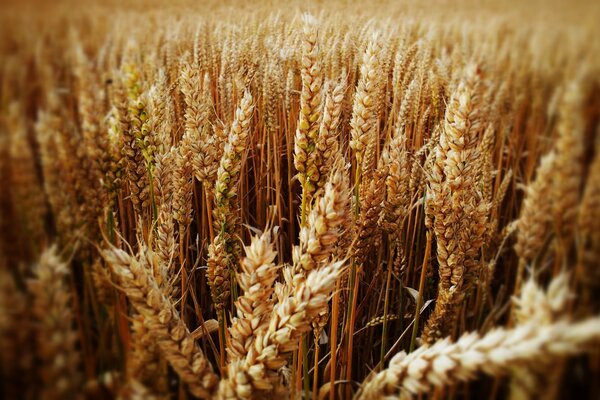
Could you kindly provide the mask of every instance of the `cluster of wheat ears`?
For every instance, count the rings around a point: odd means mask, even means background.
[[[429,5],[381,1],[370,4],[292,2],[286,6],[255,2],[239,4],[176,2],[73,3],[67,0],[51,6],[42,2],[7,5],[0,14],[0,328],[0,387],[4,398],[93,399],[239,398],[370,399],[405,397],[551,399],[571,394],[595,399],[600,393],[600,288],[600,76],[598,8],[579,2],[571,8],[542,9],[508,2],[434,1]]]

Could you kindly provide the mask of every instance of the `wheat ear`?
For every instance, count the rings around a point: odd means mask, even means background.
[[[110,265],[121,287],[138,313],[143,317],[143,323],[166,359],[177,373],[182,381],[186,383],[191,393],[199,398],[210,398],[212,392],[218,383],[218,379],[206,357],[196,343],[171,302],[160,289],[152,275],[147,272],[147,264],[142,257],[141,261],[116,247],[102,252],[103,256]]]
[[[208,266],[207,273],[211,287],[211,294],[216,307],[220,310],[224,307],[231,285],[231,280],[230,276],[233,272],[232,262],[236,261],[234,258],[237,253],[237,244],[234,238],[237,222],[237,196],[238,186],[243,157],[247,148],[250,132],[250,125],[253,111],[252,96],[250,92],[246,91],[236,111],[234,120],[230,130],[217,173],[217,179],[215,183],[214,211],[214,225],[218,234],[209,248]]]
[[[376,100],[380,98],[381,84],[381,68],[379,60],[379,54],[381,47],[378,37],[375,35],[369,42],[367,47],[362,57],[362,64],[360,68],[360,76],[355,93],[352,113],[351,126],[351,137],[350,146],[354,151],[358,166],[366,171],[370,168],[362,168],[363,159],[368,147],[373,146],[377,136],[378,108]]]
[[[444,125],[435,154],[435,158],[430,175],[427,195],[428,209],[432,212],[430,216],[437,246],[437,258],[439,266],[439,279],[436,306],[425,327],[422,338],[426,343],[432,343],[437,339],[448,335],[457,316],[458,309],[478,274],[477,268],[478,264],[477,256],[484,241],[490,204],[483,199],[483,194],[476,184],[481,181],[480,154],[478,147],[478,135],[481,128],[481,114],[478,87],[480,78],[475,65],[471,65],[468,70],[466,79],[460,83],[452,97],[446,112]]]
[[[237,197],[237,186],[242,165],[242,159],[247,148],[253,110],[252,97],[250,92],[246,91],[236,111],[234,120],[222,155],[217,173],[217,179],[215,183],[215,228],[219,231],[223,231],[232,233],[235,223],[235,200]]]
[[[319,171],[319,179],[317,183],[318,188],[322,188],[326,183],[330,173],[335,163],[335,155],[339,152],[338,134],[338,130],[341,120],[341,115],[345,91],[346,87],[344,79],[341,79],[331,92],[327,92],[324,107],[323,114],[319,130],[319,135],[316,142],[316,159],[315,161]]]
[[[597,264],[600,259],[600,126],[596,130],[595,153],[594,158],[590,167],[589,172],[580,206],[578,212],[578,263],[577,274],[579,283],[583,285],[586,289],[584,293],[584,302],[597,298],[595,295],[595,290],[600,284],[600,271],[596,268]]]
[[[229,329],[230,339],[227,350],[231,361],[240,359],[246,356],[254,338],[255,333],[264,330],[268,324],[273,307],[273,285],[277,277],[278,268],[273,262],[276,256],[270,238],[271,233],[267,231],[260,236],[253,236],[250,245],[245,247],[246,255],[240,265],[241,272],[237,274],[238,281],[243,293],[236,301],[237,318],[233,318],[232,325]]]
[[[513,310],[514,319],[517,325],[528,324],[549,325],[563,318],[568,312],[567,308],[573,295],[569,287],[569,274],[561,273],[551,280],[547,290],[540,287],[533,276],[528,279],[523,286],[519,296],[513,299],[515,306]],[[542,393],[546,393],[551,388],[560,380],[561,369],[552,368],[552,361],[541,358],[539,363],[526,367],[515,367],[511,373],[510,389],[509,398],[514,399],[534,399]]]
[[[219,389],[219,398],[240,398],[245,399],[262,397],[279,386],[277,370],[286,365],[291,352],[297,349],[299,341],[302,335],[310,330],[312,320],[324,311],[328,306],[328,301],[343,267],[343,262],[334,262],[317,269],[313,270],[308,273],[305,279],[303,275],[298,277],[298,284],[294,290],[274,306],[268,326],[263,332],[257,333],[247,354],[243,359],[230,363],[227,368],[227,379],[222,379]]]
[[[350,196],[349,181],[341,157],[337,162],[324,188],[323,195],[316,198],[315,202],[308,216],[306,225],[301,228],[300,235],[300,245],[293,248],[293,258],[296,271],[309,271],[318,267],[329,260],[334,251],[348,219],[348,211]]]
[[[300,112],[297,130],[295,135],[294,150],[294,165],[298,173],[298,178],[309,198],[316,189],[316,184],[320,179],[319,169],[316,164],[316,156],[315,147],[318,139],[321,114],[322,91],[323,79],[319,57],[317,20],[313,17],[307,14],[303,18],[302,63],[301,73],[302,85],[300,100]]]
[[[567,246],[572,237],[576,224],[577,211],[584,174],[583,160],[585,152],[585,121],[582,113],[584,97],[582,82],[574,81],[568,83],[560,109],[559,121],[557,125],[558,135],[555,144],[556,157],[554,170],[551,179],[552,213],[557,236],[561,241],[560,246]]]
[[[519,260],[516,282],[516,288],[519,289],[525,266],[531,263],[541,250],[544,244],[549,228],[551,221],[551,207],[550,202],[546,201],[551,191],[550,180],[553,173],[556,157],[555,153],[552,152],[543,157],[536,171],[536,176],[533,182],[526,187],[525,192],[525,196],[517,224],[518,231],[516,243],[514,247]]]
[[[466,333],[454,344],[448,339],[439,340],[429,347],[422,347],[409,354],[402,352],[393,357],[387,369],[375,375],[363,387],[357,398],[366,400],[370,399],[397,398],[399,393],[407,397],[430,391],[432,387],[440,387],[474,379],[479,372],[494,376],[507,373],[514,367],[518,365],[525,367],[538,363],[540,359],[549,361],[555,358],[582,353],[600,342],[600,316],[574,323],[563,321],[548,325],[528,324],[511,329],[497,328],[482,336],[477,333]]]
[[[59,257],[56,247],[53,246],[44,252],[34,270],[35,278],[29,282],[29,291],[34,298],[33,313],[36,319],[37,351],[41,359],[41,375],[43,384],[41,397],[47,399],[81,398],[80,355],[77,350],[78,335],[74,325],[74,316],[70,305],[71,299],[71,291],[67,279],[70,273],[68,266]]]

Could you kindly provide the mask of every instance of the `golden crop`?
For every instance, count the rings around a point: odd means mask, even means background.
[[[63,1],[53,4],[31,1],[3,5],[0,15],[0,368],[2,398],[49,399],[180,399],[193,398],[280,399],[479,398],[546,399],[598,397],[600,322],[600,7],[592,2],[442,1],[293,1],[289,2]]]

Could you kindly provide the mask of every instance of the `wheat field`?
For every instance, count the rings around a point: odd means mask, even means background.
[[[447,399],[598,399],[600,390],[600,5],[591,1],[326,1],[57,1],[3,1],[0,18],[0,390],[4,399],[387,399],[400,398]]]

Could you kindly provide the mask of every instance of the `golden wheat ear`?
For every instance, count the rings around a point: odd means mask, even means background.
[[[440,340],[427,347],[422,347],[409,354],[402,352],[393,357],[388,368],[377,374],[365,384],[356,398],[360,399],[376,399],[401,393],[413,395],[430,391],[432,387],[439,387],[471,379],[476,373],[481,372],[495,376],[507,373],[514,367],[518,365],[526,367],[537,364],[539,359],[554,360],[558,357],[583,353],[600,342],[600,318],[596,317],[579,322],[571,323],[563,321],[547,325],[527,324],[511,329],[497,328],[482,336],[476,333],[463,334],[455,344],[447,339]]]
[[[287,364],[290,355],[296,349],[303,334],[310,331],[312,321],[328,308],[328,301],[335,287],[336,282],[344,268],[344,261],[329,263],[308,273],[305,279],[303,275],[294,281],[299,284],[286,292],[281,300],[275,304],[266,328],[253,337],[251,346],[244,358],[228,364],[226,374],[228,378],[220,380],[219,395],[222,398],[253,398],[265,396],[270,392],[288,393],[291,388],[281,387],[278,370]]]
[[[294,165],[298,173],[298,178],[303,188],[303,192],[309,198],[316,189],[316,184],[320,178],[319,169],[317,165],[317,156],[315,149],[319,134],[319,126],[321,118],[323,77],[318,42],[318,22],[312,15],[307,14],[303,15],[303,31],[301,72],[302,88],[300,99],[300,110],[298,124],[294,142]]]
[[[143,326],[147,329],[150,336],[158,346],[162,354],[177,373],[180,378],[188,387],[191,393],[200,398],[209,398],[218,383],[218,378],[213,371],[211,365],[185,325],[172,303],[161,290],[152,275],[148,273],[147,261],[144,257],[145,253],[141,253],[139,259],[122,250],[113,247],[102,252],[103,257],[111,266],[113,273],[117,276],[120,286],[136,310],[143,318]]]
[[[558,398],[563,392],[600,396],[600,363],[595,352],[600,301],[600,39],[600,7],[588,0],[531,2],[458,0],[452,1],[247,1],[232,7],[231,1],[151,0],[86,0],[87,7],[72,7],[73,0],[53,2],[4,1],[0,13],[0,398],[173,398],[290,399],[411,398]]]
[[[481,180],[482,169],[477,167],[481,156],[479,143],[482,124],[482,116],[480,94],[481,78],[477,65],[473,64],[468,66],[463,79],[452,96],[445,115],[444,123],[435,152],[435,157],[429,177],[428,188],[428,208],[432,211],[433,221],[432,227],[435,234],[439,272],[438,291],[435,308],[428,320],[422,335],[422,340],[426,343],[431,343],[450,334],[465,297],[470,291],[479,273],[479,255],[485,236],[489,206],[478,184]]]
[[[274,262],[276,255],[271,240],[271,231],[266,231],[259,236],[253,236],[250,245],[244,247],[246,255],[240,263],[240,272],[236,275],[242,294],[235,302],[236,314],[229,329],[230,337],[227,349],[230,362],[244,358],[248,353],[256,334],[265,330],[268,324],[274,303],[273,294],[275,281],[278,275],[278,267]]]
[[[42,254],[39,261],[34,268],[34,278],[28,282],[28,289],[34,299],[32,312],[35,317],[36,349],[41,358],[41,374],[42,378],[40,395],[45,398],[59,398],[70,397],[79,398],[82,387],[82,377],[80,371],[81,355],[78,350],[78,334],[75,328],[75,321],[71,305],[72,299],[71,290],[69,286],[70,268],[60,257],[56,246],[52,246]]]

